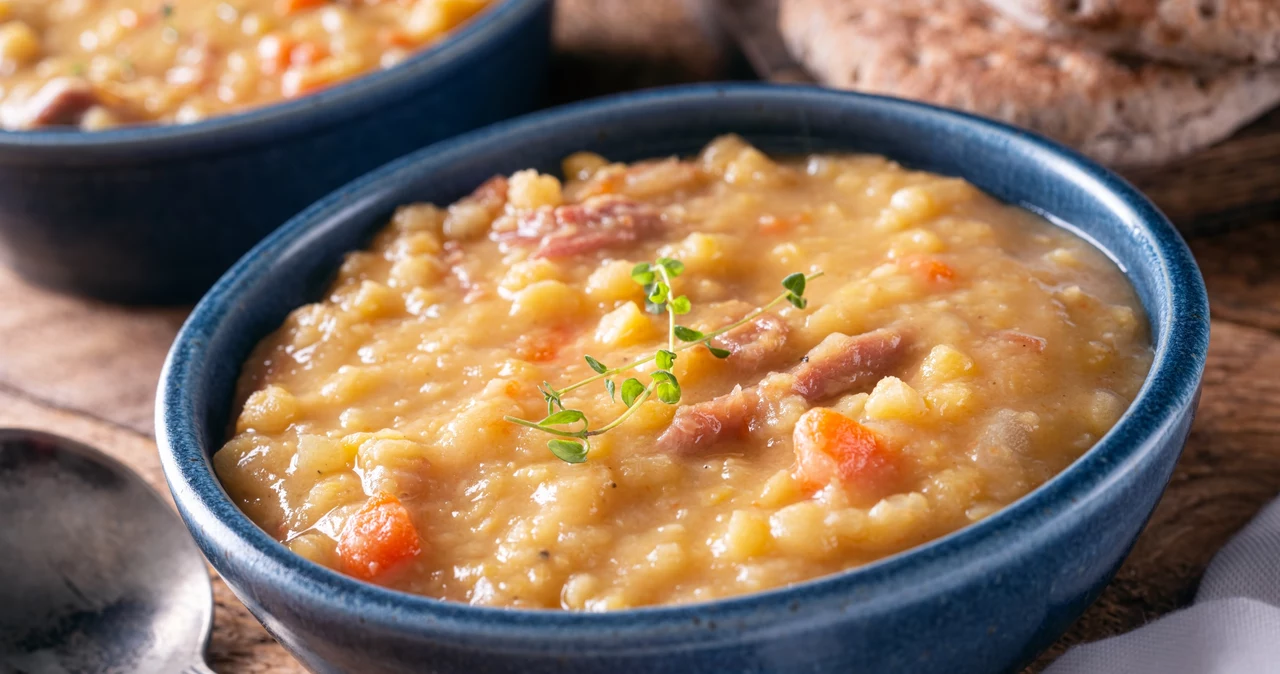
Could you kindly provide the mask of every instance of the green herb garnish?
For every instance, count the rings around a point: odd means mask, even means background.
[[[686,295],[674,295],[672,280],[683,273],[685,266],[677,259],[665,258],[638,264],[631,271],[632,280],[644,288],[646,310],[651,313],[668,315],[668,338],[666,347],[638,360],[613,368],[591,355],[584,355],[585,362],[597,374],[558,390],[546,381],[539,388],[547,405],[547,415],[537,422],[506,415],[506,421],[556,436],[548,442],[548,447],[555,456],[569,463],[583,463],[589,454],[591,437],[601,435],[621,425],[645,402],[653,397],[666,404],[679,404],[682,393],[678,379],[672,370],[679,352],[702,345],[716,358],[723,359],[732,355],[729,350],[713,346],[711,340],[746,324],[782,302],[787,302],[802,310],[808,305],[804,295],[807,283],[823,275],[821,271],[808,275],[796,273],[787,276],[782,283],[785,291],[764,305],[749,312],[737,321],[710,333],[704,333],[676,323],[676,316],[688,313],[693,307]],[[566,407],[563,400],[564,394],[602,380],[611,400],[621,399],[625,409],[614,420],[594,428],[584,412]],[[646,384],[634,376],[616,384],[614,377],[653,361],[657,367]]]

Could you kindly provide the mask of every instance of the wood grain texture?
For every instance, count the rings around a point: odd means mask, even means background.
[[[1264,505],[1280,493],[1280,383],[1269,374],[1280,367],[1280,339],[1269,331],[1215,319],[1201,402],[1190,439],[1168,488],[1137,544],[1111,584],[1062,639],[1043,655],[1031,671],[1040,669],[1070,646],[1126,632],[1190,602],[1212,555]]]
[[[1274,111],[1224,142],[1201,151],[1193,156],[1160,168],[1127,171],[1125,176],[1151,197],[1179,228],[1190,234],[1218,232],[1260,223],[1266,226],[1270,220],[1280,218],[1280,180],[1276,174],[1280,163],[1280,111]]]
[[[1190,238],[1189,243],[1209,283],[1211,310],[1215,317],[1261,328],[1280,334],[1280,217],[1218,232],[1203,232]]]
[[[6,269],[0,268],[0,367],[0,384],[14,387],[67,409],[79,410],[145,434],[152,433],[155,382],[167,349],[185,315],[184,310],[121,308],[62,295],[28,286]]]
[[[1030,671],[1037,671],[1070,645],[1124,632],[1183,605],[1193,596],[1199,578],[1212,554],[1280,489],[1280,381],[1270,376],[1280,365],[1280,207],[1280,115],[1273,116],[1226,143],[1170,168],[1131,176],[1182,225],[1207,277],[1214,317],[1212,344],[1202,403],[1190,441],[1167,492],[1133,552],[1103,596]],[[33,289],[0,270],[0,426],[22,426],[60,433],[103,449],[125,462],[168,498],[151,432],[152,396],[165,351],[183,315],[183,310],[120,309]],[[726,77],[735,61],[695,0],[658,0],[641,4],[625,0],[561,0],[558,22],[557,95],[564,99],[653,84]],[[291,673],[304,671],[260,626],[219,580],[215,580],[216,615],[209,662],[216,672]],[[762,17],[757,0],[717,0],[719,11],[749,5]],[[734,33],[752,21],[723,22]]]

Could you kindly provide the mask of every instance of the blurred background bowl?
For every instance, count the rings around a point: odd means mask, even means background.
[[[437,44],[392,68],[358,77],[322,92],[293,101],[186,125],[158,125],[90,132],[70,130],[0,132],[0,260],[36,284],[111,301],[162,304],[193,301],[247,249],[302,208],[346,182],[402,154],[470,129],[532,110],[543,102],[550,49],[551,0],[500,0]]]

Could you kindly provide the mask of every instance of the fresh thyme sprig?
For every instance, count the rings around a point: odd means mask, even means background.
[[[723,359],[731,355],[731,351],[712,345],[712,340],[748,323],[784,301],[800,309],[806,308],[808,302],[804,296],[807,283],[822,276],[821,271],[808,275],[794,272],[783,279],[784,292],[730,324],[706,334],[676,323],[676,317],[688,313],[693,306],[687,296],[674,294],[672,280],[683,273],[685,266],[679,260],[665,257],[652,262],[639,263],[631,271],[631,278],[645,290],[645,309],[652,314],[666,314],[668,326],[666,348],[627,364],[612,368],[590,355],[585,355],[585,361],[596,374],[560,389],[545,381],[539,389],[547,405],[547,416],[537,422],[506,415],[506,421],[556,436],[547,443],[554,456],[570,463],[584,462],[590,449],[590,439],[620,426],[645,402],[654,396],[665,404],[678,405],[682,394],[678,378],[671,372],[679,352],[702,345],[716,358]],[[625,410],[609,423],[593,428],[582,410],[566,408],[562,398],[565,394],[602,380],[611,400],[621,398]],[[653,361],[658,368],[649,374],[648,384],[635,377],[627,378],[618,386],[613,377]]]

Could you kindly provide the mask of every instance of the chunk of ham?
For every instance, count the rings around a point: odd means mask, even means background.
[[[1031,353],[1043,353],[1047,345],[1047,340],[1041,337],[1014,330],[1004,330],[996,333],[996,336],[1007,343],[1020,347]]]
[[[638,199],[653,197],[696,188],[708,178],[694,163],[673,158],[638,162],[627,166],[613,165],[604,167],[585,180],[569,182],[566,186],[566,194],[573,202],[592,196],[606,194],[616,194]]]
[[[716,339],[717,345],[731,352],[728,361],[742,371],[753,371],[779,355],[787,339],[789,328],[779,317],[771,313],[765,313],[750,322],[728,332]]]
[[[968,453],[973,465],[984,473],[997,478],[986,480],[988,496],[1000,500],[1012,500],[1023,494],[1033,486],[1032,478],[1028,473],[1028,452],[1032,445],[1032,437],[1039,427],[1039,418],[1035,413],[1001,409],[989,419],[986,429],[981,433]]]
[[[812,402],[838,395],[879,380],[898,364],[905,352],[904,338],[898,331],[883,329],[853,336],[834,332],[817,345],[804,357],[803,362],[792,371],[795,376],[794,391]]]
[[[703,402],[679,407],[670,425],[657,439],[657,444],[663,451],[679,455],[690,455],[699,453],[724,440],[743,437],[748,429],[755,407],[755,391],[745,391],[739,384],[731,393]]]
[[[520,214],[514,231],[504,236],[506,240],[524,243],[536,243],[537,247],[532,256],[536,258],[564,258],[632,244],[661,234],[665,227],[661,213],[651,205],[616,196],[606,195],[591,198],[581,203],[536,209]]]
[[[799,365],[789,372],[794,378],[793,390],[811,403],[846,393],[860,387],[869,387],[888,374],[902,359],[906,350],[906,341],[901,333],[890,329],[882,329],[854,336],[833,333],[812,349]],[[759,398],[758,387],[743,388],[738,385],[731,393],[703,402],[678,408],[671,424],[657,439],[657,447],[662,451],[680,455],[704,453],[711,447],[724,440],[742,436],[751,426]]]
[[[628,168],[625,173],[624,182],[621,191],[628,196],[643,198],[667,194],[680,190],[692,189],[706,178],[694,163],[673,158],[668,159],[637,163]]]
[[[508,199],[509,181],[507,177],[502,175],[496,175],[483,183],[464,199],[482,207],[496,215],[502,211]]]
[[[98,95],[85,79],[70,77],[60,77],[51,80],[25,100],[8,102],[0,110],[0,116],[4,129],[17,130],[26,130],[55,125],[78,125],[85,112],[101,102]]]

